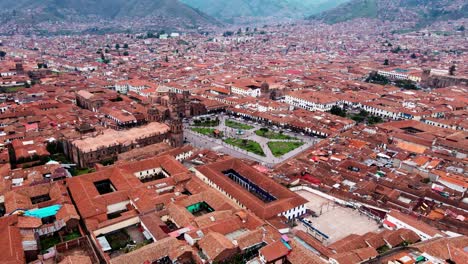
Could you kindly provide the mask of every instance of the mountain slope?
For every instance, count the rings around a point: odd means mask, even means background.
[[[468,17],[468,2],[465,0],[353,0],[332,9],[310,17],[310,19],[322,20],[327,23],[333,24],[350,20],[357,18],[376,18],[382,20],[409,22],[415,22],[416,27],[427,25],[441,20],[456,19]]]
[[[0,15],[13,12],[17,18],[23,18],[32,13],[38,21],[45,20],[61,20],[79,17],[83,18],[95,16],[106,19],[129,18],[133,18],[137,19],[152,16],[159,16],[177,18],[189,21],[196,24],[211,23],[216,23],[216,20],[205,14],[177,0],[0,0],[0,6],[5,7],[0,11]]]
[[[232,18],[245,17],[270,17],[293,18],[302,18],[337,6],[350,0],[230,0],[226,1],[216,0],[181,0],[181,1],[210,15],[219,19],[228,20]]]

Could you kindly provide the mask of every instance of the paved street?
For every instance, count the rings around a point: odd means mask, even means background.
[[[229,138],[233,138],[253,140],[260,144],[266,156],[264,157],[244,150],[226,143],[221,140],[223,139],[217,139],[191,131],[189,124],[184,124],[184,139],[190,144],[196,147],[210,149],[230,155],[239,158],[244,158],[253,160],[261,163],[266,166],[271,167],[288,159],[297,155],[317,143],[319,139],[312,137],[302,135],[283,131],[283,135],[287,135],[297,138],[297,140],[280,140],[264,138],[255,134],[255,131],[264,127],[263,125],[230,118],[225,115],[216,115],[220,120],[220,125],[212,128],[215,128],[224,133],[224,137]],[[270,141],[300,141],[304,143],[302,146],[291,151],[280,157],[275,157],[271,152],[267,144]],[[225,125],[225,119],[230,119],[236,122],[246,124],[255,128],[248,130],[242,130],[243,134],[239,136],[238,129],[234,129]],[[272,128],[267,128],[269,129],[273,131]],[[278,130],[274,132],[280,132]]]

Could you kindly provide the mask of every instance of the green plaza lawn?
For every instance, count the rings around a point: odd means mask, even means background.
[[[219,125],[220,121],[216,119],[202,120],[195,119],[192,125],[192,126],[203,127],[215,127]]]
[[[195,128],[191,128],[192,131],[205,135],[212,137],[214,137],[216,129],[210,128],[201,128],[197,127]],[[221,137],[223,136],[223,132],[221,131],[219,131],[219,137]]]
[[[255,142],[255,141],[243,139],[228,138],[224,141],[229,144],[240,148],[247,151],[261,156],[265,156],[264,152],[259,143]]]
[[[230,120],[226,120],[225,123],[226,126],[236,129],[249,130],[254,128],[254,127],[249,125],[237,122]]]
[[[305,143],[297,141],[291,142],[293,141],[288,142],[282,141],[271,141],[267,143],[267,144],[270,149],[272,153],[275,157],[279,157],[303,145]]]
[[[297,138],[293,137],[280,133],[275,132],[264,128],[257,130],[255,132],[256,135],[266,138],[270,139],[283,140],[297,140]]]

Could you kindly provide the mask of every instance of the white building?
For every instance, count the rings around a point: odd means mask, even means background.
[[[244,95],[242,96],[258,97],[262,94],[261,93],[260,87],[254,86],[245,87],[241,87],[231,86],[231,93],[235,94]]]
[[[395,210],[391,210],[387,215],[383,223],[384,227],[391,230],[397,230],[402,228],[411,230],[415,232],[421,239],[423,241],[438,237],[442,237],[445,235],[435,228],[425,223],[412,216],[404,214]]]
[[[292,93],[285,96],[284,102],[295,107],[302,108],[311,111],[323,111],[321,112],[330,111],[334,105],[335,106],[339,104],[339,100],[331,97],[326,98],[324,97],[319,97],[309,96],[309,94],[301,94],[300,96],[296,93]]]

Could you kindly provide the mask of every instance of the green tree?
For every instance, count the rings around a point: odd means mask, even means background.
[[[120,45],[118,44],[116,44],[115,47],[115,49],[119,50],[120,49]]]
[[[413,81],[409,80],[396,80],[395,83],[396,86],[407,90],[417,90],[419,89]]]
[[[397,48],[391,50],[392,53],[398,53],[402,50],[400,46],[397,46]]]
[[[390,80],[386,77],[377,73],[378,72],[373,72],[371,73],[370,73],[368,78],[365,81],[369,83],[374,83],[382,85],[386,85],[390,83]]]
[[[248,142],[248,140],[246,139],[242,139],[242,144],[243,146],[247,146]]]
[[[129,46],[126,42],[123,47],[124,49],[128,49],[129,47]]]
[[[410,57],[413,59],[416,59],[417,57],[415,53],[412,53]]]
[[[389,65],[389,60],[387,59],[385,59],[383,65]]]
[[[367,117],[369,114],[370,113],[365,110],[361,110],[359,114],[360,116]]]
[[[372,125],[375,124],[383,122],[383,119],[377,116],[370,116],[368,119],[368,124]]]
[[[453,76],[453,74],[454,76],[456,71],[456,67],[457,66],[454,65],[450,66],[449,71],[449,75]]]
[[[128,51],[124,51],[123,54],[125,56],[129,56],[129,52]]]
[[[346,115],[346,111],[338,106],[337,107],[336,105],[332,107],[330,111],[331,114],[343,117],[347,116]]]
[[[7,53],[4,51],[0,50],[0,58],[4,59],[3,58],[5,57]]]

